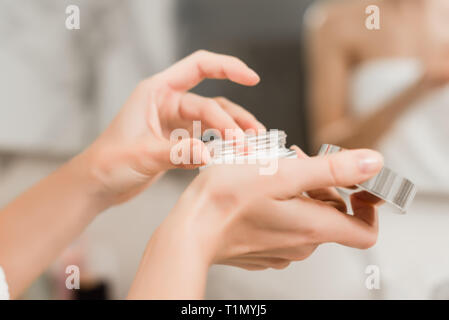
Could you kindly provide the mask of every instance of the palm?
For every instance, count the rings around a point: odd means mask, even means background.
[[[225,129],[265,129],[247,110],[223,98],[207,98],[188,92],[205,78],[228,79],[237,83],[250,86],[257,84],[259,80],[258,75],[237,58],[200,51],[180,61],[168,69],[141,82],[128,100],[123,108],[96,144],[103,144],[101,157],[109,177],[105,183],[106,187],[118,194],[120,201],[128,199],[141,191],[150,183],[168,169],[176,167],[170,159],[170,153],[173,146],[169,138],[174,129],[188,129],[191,138],[199,138],[192,136],[192,121],[201,121],[202,129],[213,128],[224,133]],[[190,139],[181,143],[202,144],[200,140]],[[188,164],[181,167],[192,168],[202,164]]]

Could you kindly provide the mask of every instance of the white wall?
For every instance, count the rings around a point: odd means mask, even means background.
[[[61,1],[47,0],[1,0],[0,5],[0,151],[8,151],[50,153],[73,153],[86,145],[112,118],[140,79],[163,68],[174,60],[175,26],[173,19],[173,0],[133,0],[129,1],[105,0],[90,1],[86,0]],[[68,4],[75,4],[80,7],[81,29],[68,31],[65,27],[65,9]]]

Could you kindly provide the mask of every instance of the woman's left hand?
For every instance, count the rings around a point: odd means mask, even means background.
[[[283,269],[292,261],[305,260],[320,244],[333,242],[350,247],[364,249],[375,245],[378,233],[377,210],[378,199],[367,198],[365,194],[351,195],[352,216],[347,213],[344,203],[333,188],[337,186],[347,187],[367,180],[379,172],[383,163],[382,155],[370,150],[352,150],[322,157],[291,159],[280,159],[277,171],[271,175],[260,175],[261,166],[246,164],[213,166],[200,173],[183,194],[171,212],[153,235],[148,245],[129,295],[129,299],[160,298],[190,299],[203,297],[209,267],[213,264],[227,264],[251,270],[270,268]],[[306,191],[311,197],[303,196]]]

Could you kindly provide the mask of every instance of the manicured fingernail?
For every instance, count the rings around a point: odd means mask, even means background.
[[[380,170],[383,165],[383,160],[382,156],[378,153],[373,151],[364,151],[361,155],[359,161],[359,167],[362,173],[371,174],[369,173],[374,173]]]

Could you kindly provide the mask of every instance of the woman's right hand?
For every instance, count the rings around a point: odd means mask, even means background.
[[[223,97],[208,98],[194,94],[189,91],[207,78],[216,79],[226,79],[242,85],[255,86],[260,80],[259,76],[242,61],[234,57],[200,50],[183,59],[167,69],[142,81],[136,88],[105,132],[84,152],[75,159],[76,167],[84,168],[92,186],[93,192],[105,207],[122,203],[134,197],[145,189],[169,169],[178,168],[192,169],[206,164],[210,156],[199,138],[206,129],[217,129],[225,138],[227,129],[241,135],[246,130],[258,131],[266,129],[254,116],[241,107]],[[185,159],[174,160],[172,155],[186,147],[190,149]],[[195,121],[200,123],[196,133],[194,129]],[[185,133],[184,139],[178,140],[177,132],[181,135]]]
[[[196,178],[184,193],[171,213],[152,237],[130,294],[130,298],[202,298],[207,270],[211,264],[228,264],[248,269],[285,268],[290,262],[307,258],[320,243],[333,242],[356,248],[365,249],[375,244],[377,236],[377,225],[376,202],[365,197],[355,196],[351,198],[354,215],[348,214],[333,186],[351,186],[369,179],[381,169],[383,161],[379,153],[369,150],[344,151],[325,157],[280,160],[277,172],[272,175],[259,175],[259,165],[225,165],[208,168]],[[310,192],[315,199],[305,196],[304,192]]]

